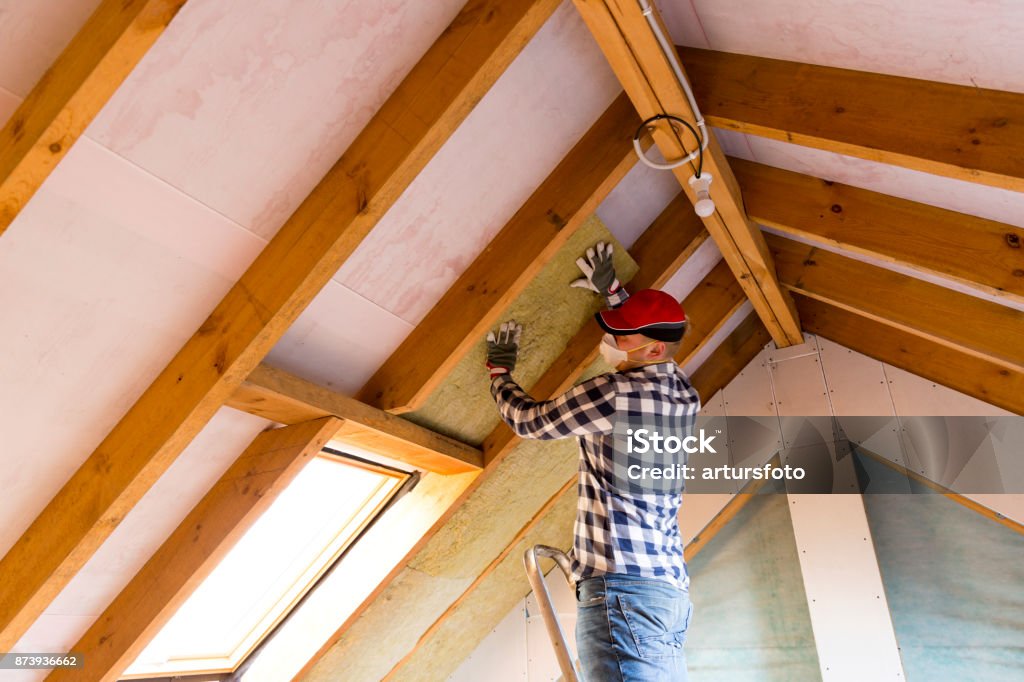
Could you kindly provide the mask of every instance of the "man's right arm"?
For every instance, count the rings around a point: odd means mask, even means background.
[[[595,377],[576,386],[557,398],[545,401],[535,401],[507,374],[492,377],[491,391],[503,419],[519,437],[535,439],[554,439],[598,433],[612,433],[614,426],[615,402],[615,389],[612,380],[606,375]]]

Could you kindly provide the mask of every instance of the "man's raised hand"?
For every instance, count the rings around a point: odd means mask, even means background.
[[[595,246],[588,249],[585,256],[576,260],[577,264],[584,276],[572,282],[570,286],[589,289],[602,295],[606,298],[620,289],[620,284],[615,275],[615,271],[612,257],[613,253],[613,245],[605,242],[598,242]]]
[[[487,334],[487,357],[486,366],[492,378],[504,374],[508,374],[514,369],[517,359],[519,342],[523,327],[513,320],[510,320],[501,324],[496,334],[493,330]]]

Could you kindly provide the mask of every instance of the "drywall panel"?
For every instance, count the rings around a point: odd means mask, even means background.
[[[893,416],[895,412],[888,390],[886,377],[880,362],[821,337],[817,337],[822,365],[828,387],[830,400],[836,414],[846,416]]]
[[[596,213],[622,245],[628,249],[681,191],[679,182],[672,173],[653,169],[638,161],[633,167],[596,209]]]
[[[822,679],[826,682],[905,679],[889,610],[861,496],[857,495],[787,495],[789,509],[816,647]]]
[[[478,682],[482,680],[497,682],[527,682],[530,678],[528,672],[527,630],[525,624],[525,601],[521,600],[498,625],[493,628],[477,647],[448,678],[449,682]]]
[[[9,119],[21,102],[21,98],[6,90],[0,87],[0,121],[5,121]]]
[[[777,415],[775,399],[772,393],[771,379],[767,367],[768,350],[763,350],[723,389],[724,405],[728,416],[744,416],[773,417]]]
[[[767,365],[781,424],[784,448],[792,448],[815,444],[825,440],[836,440],[831,418],[832,410],[822,371],[815,338],[810,338],[802,344],[781,349],[770,347],[767,356]]]
[[[725,51],[981,87],[1024,92],[1024,76],[1018,66],[1024,62],[1024,47],[1018,37],[1024,32],[1024,12],[1016,0],[990,0],[980,5],[970,0],[912,0],[884,5],[843,0],[811,0],[795,3],[791,0],[765,0],[755,3],[738,0],[692,0],[700,33],[693,27],[694,16],[683,7],[665,17],[672,37],[683,44]],[[666,7],[687,4],[663,2]]]
[[[74,644],[227,469],[259,433],[272,424],[263,419],[224,406],[213,418],[118,526],[107,540],[45,610],[44,614],[26,633],[15,647],[16,651],[70,652]]]
[[[680,301],[684,300],[719,262],[722,256],[717,244],[708,237],[685,262],[683,266],[662,286],[662,290],[670,294]]]
[[[774,347],[770,342],[737,376],[733,381],[722,390],[727,417],[726,428],[731,462],[733,466],[760,466],[783,446],[781,430],[767,362],[768,352]]]
[[[398,0],[375,2],[316,0],[298,3],[285,0],[191,0],[186,5],[89,128],[86,134],[167,182],[265,238],[269,239],[332,165],[463,5],[463,0],[409,3]]]
[[[0,372],[5,381],[0,397],[0,430],[10,465],[0,474],[5,494],[0,502],[0,553],[4,553],[196,329],[264,245],[257,237],[162,183],[86,138],[74,147],[3,236],[0,261]]]
[[[340,270],[335,279],[411,323],[417,324],[607,107],[621,89],[595,42],[571,3],[564,3],[551,17]]]
[[[0,5],[0,87],[17,97],[24,98],[71,40],[99,4],[100,0],[34,0],[30,2],[15,0],[1,0]]]
[[[266,362],[308,380],[349,395],[355,394],[384,362],[413,329],[412,325],[333,280],[327,284],[268,354]]]
[[[817,660],[806,600],[802,586],[796,547],[786,507],[786,497],[780,494],[764,494],[753,498],[689,564],[694,612],[685,647],[691,680],[764,681],[819,680]]]
[[[908,681],[941,680],[1019,680],[1024,674],[1024,651],[1021,647],[1021,632],[1024,627],[1024,536],[979,515],[940,495],[917,494],[909,495],[865,495],[866,512]]]
[[[527,658],[529,677],[530,681],[555,682],[563,678],[552,643],[543,620],[536,595],[532,591],[526,596]],[[559,569],[555,568],[547,574],[546,579],[553,607],[566,637],[569,652],[574,661],[579,660],[575,636],[577,618],[575,588],[568,583]]]

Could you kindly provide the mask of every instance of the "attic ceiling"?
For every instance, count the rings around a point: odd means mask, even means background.
[[[0,430],[7,459],[5,495],[0,504],[0,554],[7,552],[179,351],[461,10],[462,0],[422,3],[403,0],[289,3],[282,0],[189,0],[0,238]],[[356,395],[486,248],[618,95],[620,86],[572,3],[559,4],[472,109],[425,164],[267,355],[268,363],[346,395]],[[673,40],[682,45],[1024,94],[1024,11],[1013,2],[907,2],[888,8],[853,2],[658,1]],[[29,631],[39,642],[73,642],[268,421],[223,407]],[[727,155],[1024,228],[1024,193],[730,131],[715,131]],[[100,3],[94,0],[0,1],[0,119],[9,117]],[[630,248],[680,191],[674,179],[636,164],[599,203],[595,211],[622,245]],[[721,256],[710,239],[665,280],[664,287],[682,299],[708,274]],[[741,309],[715,331],[693,369],[741,324],[750,309]],[[854,257],[918,276],[919,272],[860,253]],[[997,295],[984,297],[1020,310],[1024,305]],[[931,276],[941,286],[965,289],[947,278]]]

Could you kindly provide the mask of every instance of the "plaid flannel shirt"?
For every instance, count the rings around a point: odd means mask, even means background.
[[[597,376],[548,401],[535,401],[507,374],[494,377],[490,388],[503,420],[522,438],[543,439],[578,437],[581,452],[578,480],[578,504],[571,557],[574,577],[577,581],[611,572],[664,580],[686,591],[689,583],[678,522],[683,485],[669,492],[637,492],[623,489],[616,474],[631,463],[651,464],[625,451],[623,434],[626,425],[654,416],[656,422],[681,436],[691,434],[700,406],[699,396],[675,362],[670,361]]]

